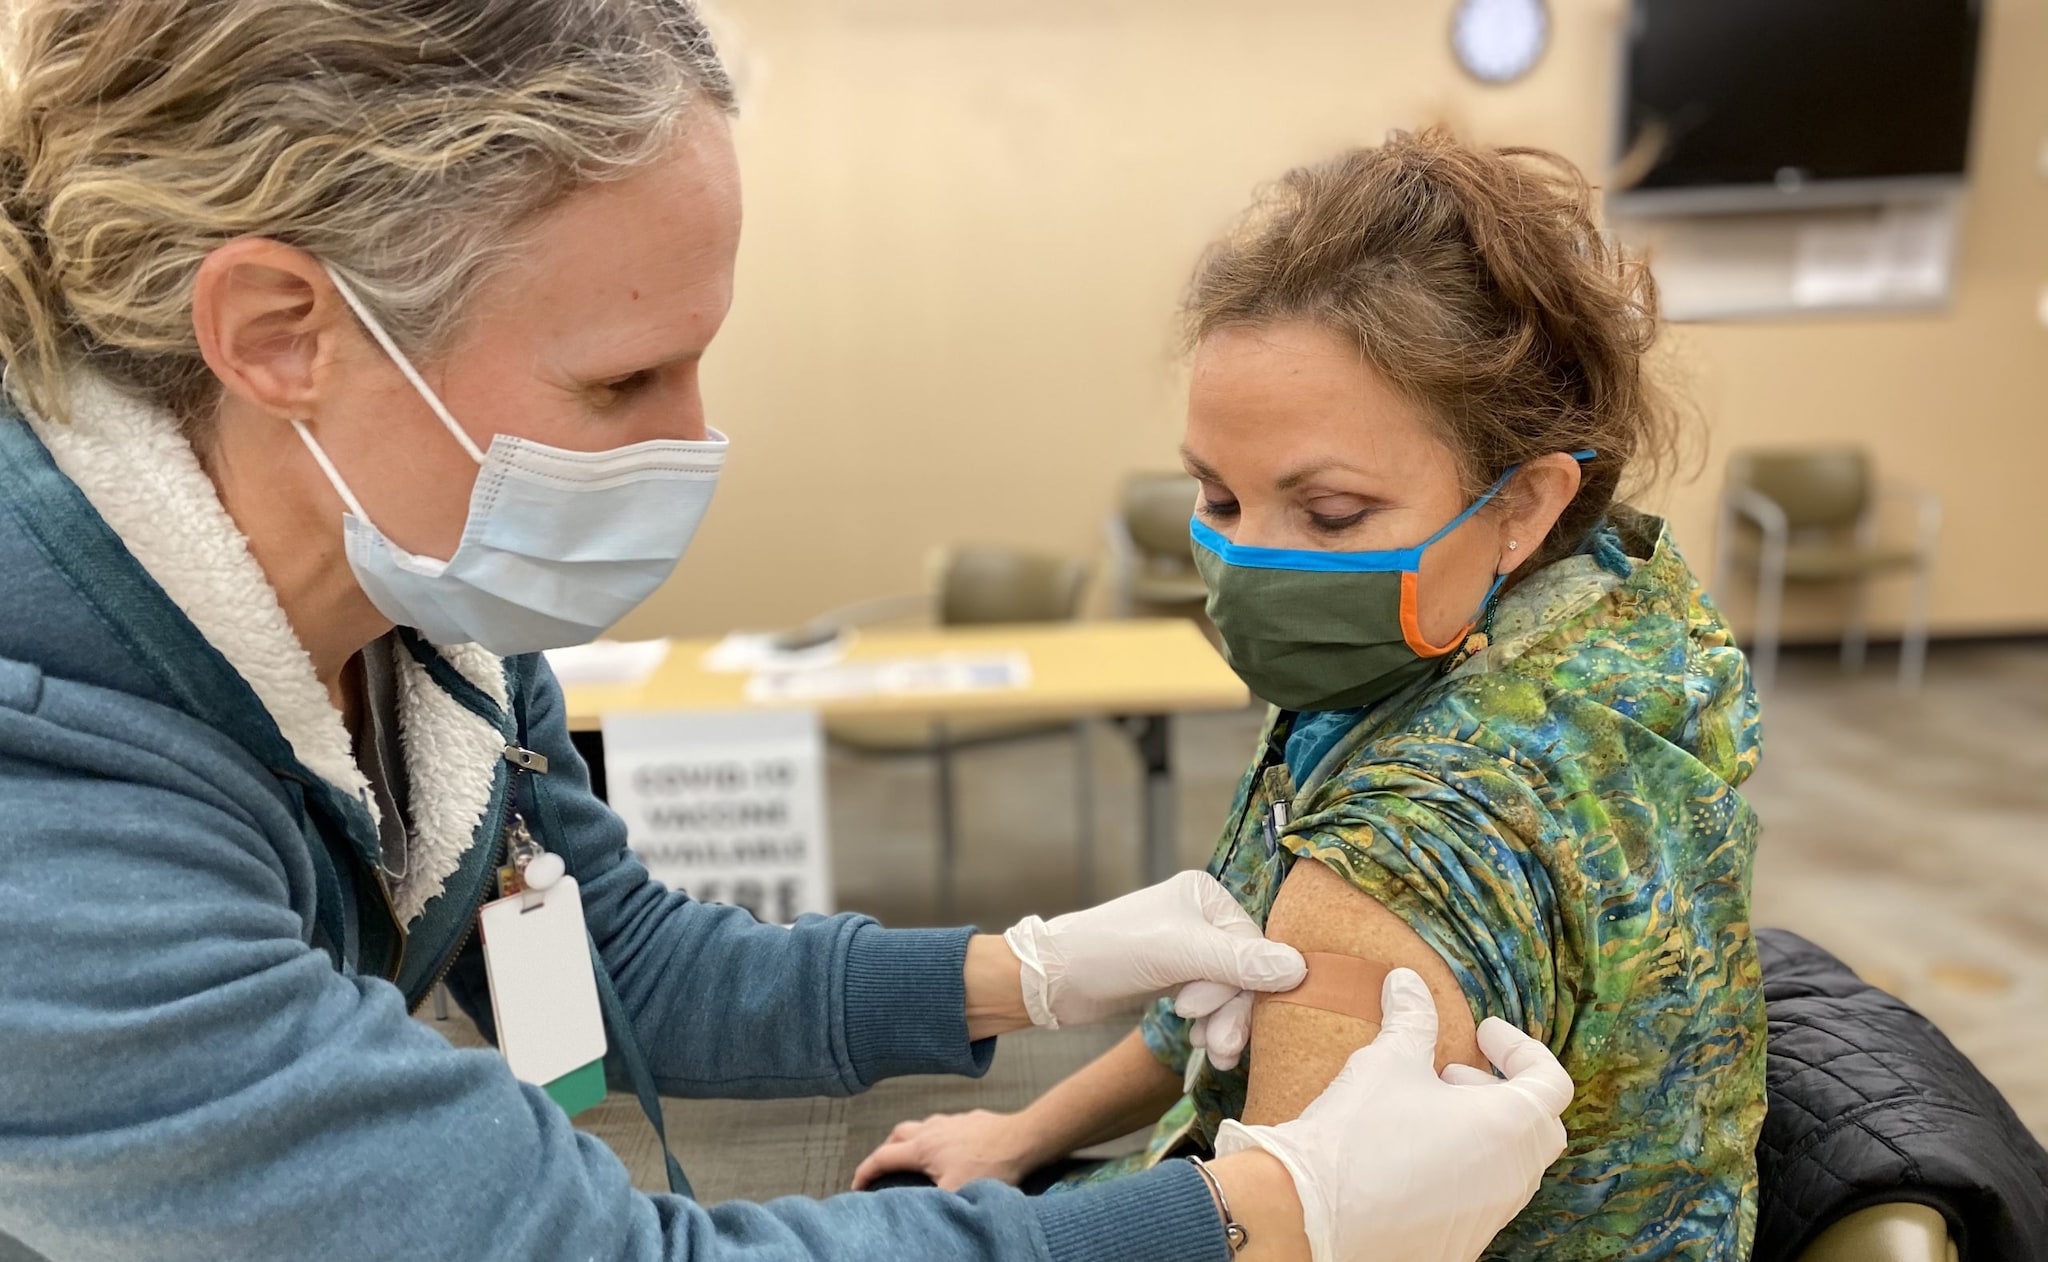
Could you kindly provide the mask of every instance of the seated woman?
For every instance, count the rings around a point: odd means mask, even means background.
[[[1642,265],[1620,257],[1592,221],[1586,184],[1567,162],[1539,151],[1477,149],[1428,131],[1288,174],[1200,264],[1185,311],[1194,360],[1183,456],[1202,488],[1192,533],[1227,658],[1272,711],[1210,866],[1272,937],[1314,954],[1302,995],[1206,1018],[1253,1023],[1243,1064],[1208,1064],[1188,1023],[1163,1004],[1125,1041],[1019,1114],[945,1117],[901,1126],[859,1173],[921,1168],[947,1187],[989,1175],[1014,1181],[1054,1159],[1158,1119],[1143,1152],[1069,1177],[1098,1179],[1213,1146],[1226,1118],[1253,1125],[1291,1118],[1375,1032],[1376,980],[1388,965],[1417,968],[1439,1001],[1441,1063],[1483,1067],[1475,1025],[1496,1015],[1548,1042],[1576,1081],[1568,1149],[1489,1257],[1746,1259],[1756,1210],[1754,1146],[1763,1114],[1764,1017],[1748,908],[1756,816],[1736,790],[1757,764],[1757,708],[1745,661],[1661,522],[1620,504],[1616,488],[1658,469],[1678,436],[1642,365],[1656,330],[1655,291]]]

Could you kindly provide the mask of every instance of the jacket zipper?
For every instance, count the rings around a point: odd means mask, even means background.
[[[395,982],[402,972],[411,936],[397,913],[391,895],[389,880],[383,872],[381,861],[375,871],[377,887],[391,923],[394,927],[398,936],[398,948],[384,980]]]
[[[466,924],[419,998],[409,1005],[409,1013],[416,1014],[424,1007],[436,987],[440,985],[461,955],[475,931],[479,916],[479,908],[472,908]],[[503,830],[493,844],[486,879],[486,902],[490,887],[496,883],[495,873],[504,845]]]
[[[479,902],[470,911],[466,924],[418,999],[409,1005],[409,1013],[416,1014],[446,977],[476,931],[482,903],[502,892],[498,888],[498,873],[502,863],[509,861],[517,863],[540,849],[522,820],[517,805],[521,777],[528,772],[545,773],[548,763],[546,757],[508,743],[502,755],[512,765],[505,792],[503,818],[489,856]],[[401,927],[401,961],[405,938]]]

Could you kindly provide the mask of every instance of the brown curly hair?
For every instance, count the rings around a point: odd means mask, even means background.
[[[1587,181],[1569,161],[1538,148],[1467,146],[1442,129],[1427,129],[1293,170],[1265,190],[1234,228],[1204,252],[1184,303],[1184,334],[1190,350],[1217,330],[1302,319],[1352,339],[1365,359],[1437,424],[1476,496],[1510,466],[1548,453],[1593,448],[1580,488],[1522,574],[1576,550],[1612,507],[1626,475],[1635,490],[1656,480],[1674,461],[1680,436],[1677,413],[1646,373],[1644,359],[1658,333],[1656,288],[1644,262],[1623,252],[1595,223]]]

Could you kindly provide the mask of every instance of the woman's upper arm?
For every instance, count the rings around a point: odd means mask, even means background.
[[[1418,971],[1435,995],[1439,1017],[1438,1065],[1461,1062],[1484,1068],[1470,1006],[1450,966],[1419,934],[1374,898],[1353,886],[1321,862],[1305,858],[1295,863],[1276,897],[1265,929],[1268,937],[1308,953],[1339,954]],[[1378,1034],[1378,1025],[1362,1018],[1270,999],[1256,1006],[1253,1022],[1245,1122],[1264,1125],[1294,1117],[1332,1081],[1350,1054]]]

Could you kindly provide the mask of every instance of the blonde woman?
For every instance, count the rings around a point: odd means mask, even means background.
[[[1388,982],[1389,1029],[1300,1120],[1244,1134],[1240,1152],[1052,1201],[999,1185],[718,1207],[634,1191],[620,1162],[564,1116],[613,1072],[642,1096],[847,1094],[895,1073],[983,1071],[1002,1031],[1099,1019],[1135,998],[1202,983],[1186,1002],[1207,1013],[1301,980],[1300,955],[1263,938],[1217,883],[1201,873],[1003,936],[888,931],[856,915],[774,929],[651,883],[568,743],[560,694],[537,650],[594,638],[668,576],[706,507],[727,443],[702,417],[697,366],[726,312],[740,221],[726,79],[693,10],[681,0],[23,0],[14,5],[0,125],[0,660],[0,1253],[67,1259],[972,1259],[1471,1258],[1560,1148],[1569,1081],[1546,1052],[1502,1025],[1483,1035],[1510,1082],[1452,1086],[1430,1070],[1435,1015],[1413,973]],[[519,916],[527,890],[568,933],[544,957],[599,997],[610,1055],[530,1087],[496,1054],[458,1051],[407,1015],[441,976],[486,1026],[492,1009],[473,930],[486,900]],[[1362,1127],[1447,1137],[1397,1170],[1344,1141]]]

